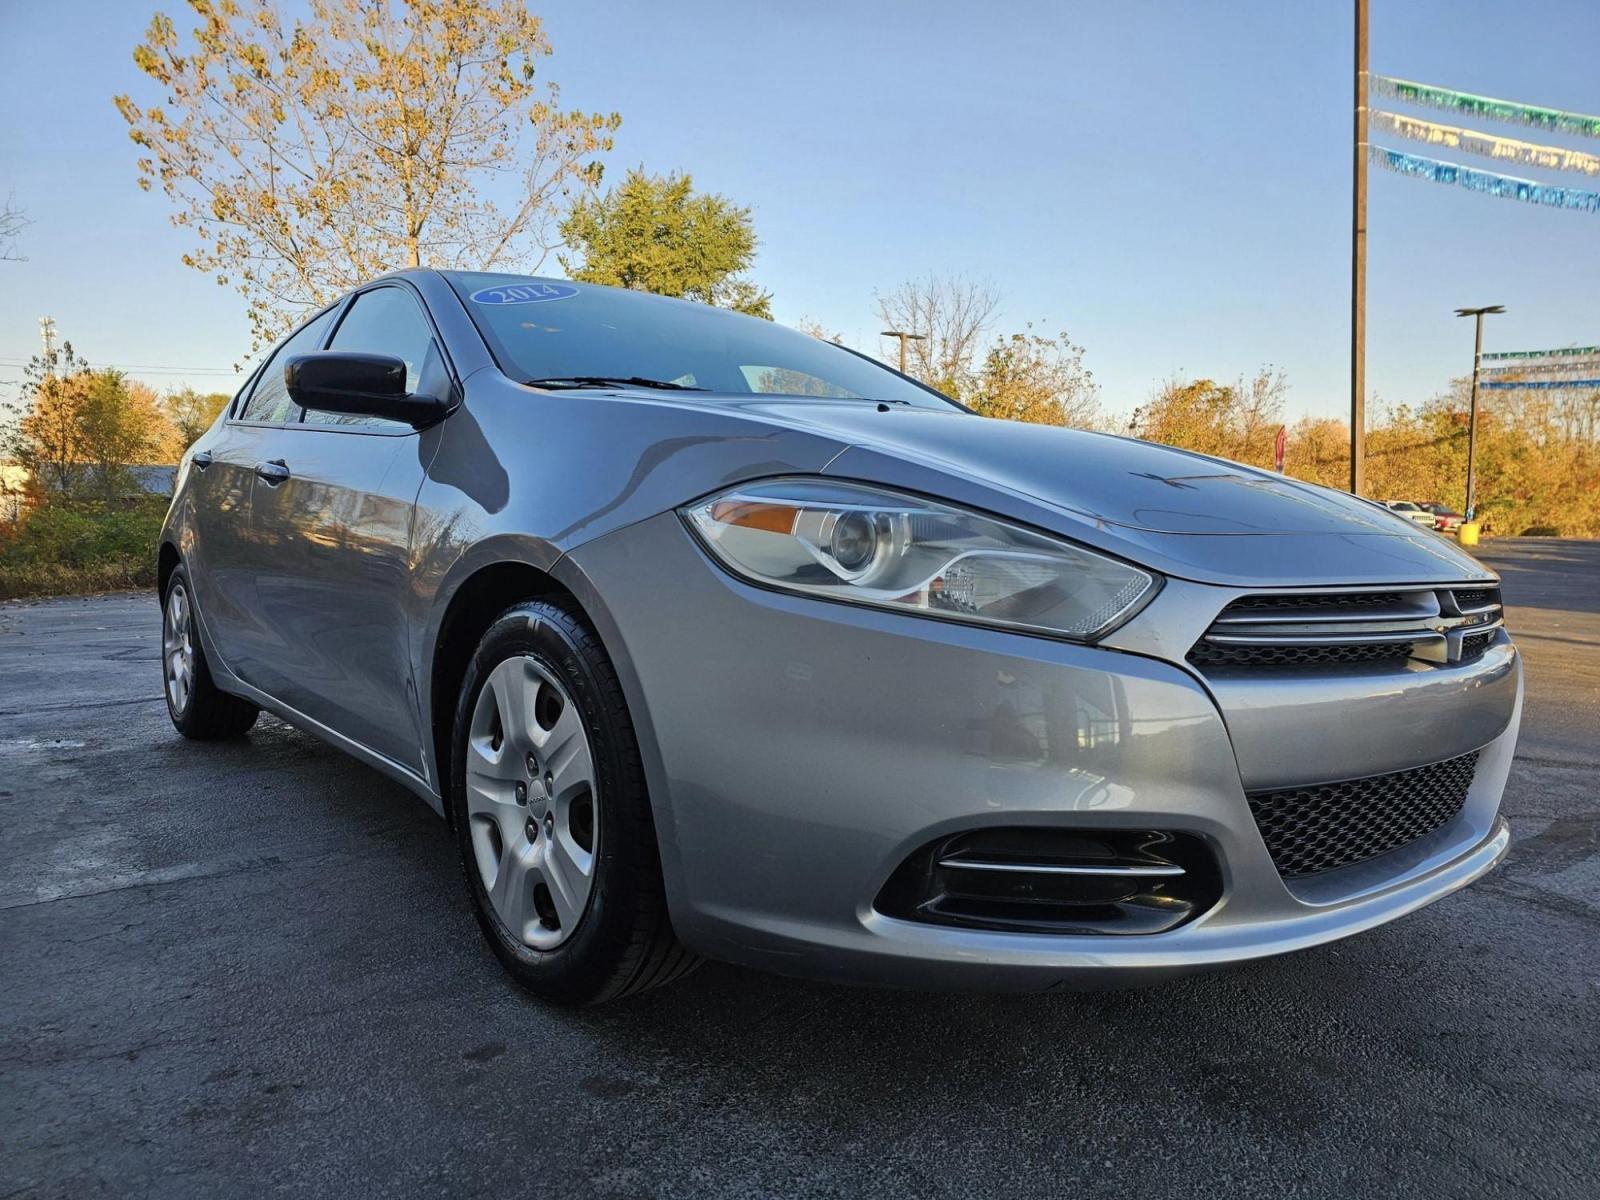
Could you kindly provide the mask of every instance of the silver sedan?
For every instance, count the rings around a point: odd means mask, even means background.
[[[1295,950],[1357,933],[1436,900],[1491,869],[1509,843],[1498,809],[1518,729],[1522,683],[1495,576],[1451,544],[1372,504],[1252,468],[1123,438],[984,419],[871,359],[760,320],[650,295],[534,278],[412,270],[377,280],[314,316],[277,347],[184,461],[159,550],[165,696],[178,731],[194,739],[242,736],[266,709],[410,787],[450,823],[485,940],[517,982],[560,1003],[601,1001],[671,980],[706,956],[796,975],[917,986],[1035,989],[1140,980]]]

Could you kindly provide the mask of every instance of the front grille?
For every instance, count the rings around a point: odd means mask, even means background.
[[[1498,588],[1474,588],[1466,589],[1459,588],[1451,590],[1456,604],[1463,611],[1501,605],[1500,592]]]
[[[1477,751],[1428,766],[1327,785],[1248,793],[1248,802],[1275,865],[1284,878],[1298,878],[1356,863],[1401,847],[1443,826],[1461,811],[1474,776]]]
[[[1351,611],[1394,606],[1401,603],[1401,595],[1396,592],[1360,592],[1361,593],[1326,594],[1318,593],[1248,596],[1230,606],[1230,611],[1245,613],[1323,609]]]
[[[1410,659],[1442,666],[1480,655],[1493,640],[1493,633],[1502,623],[1498,588],[1477,586],[1456,588],[1422,587],[1245,595],[1228,604],[1187,654],[1189,662],[1202,670],[1227,674],[1257,671],[1329,671],[1351,666],[1393,670],[1404,669]]]
[[[1197,666],[1251,668],[1309,666],[1380,662],[1404,662],[1412,654],[1412,642],[1311,645],[1278,644],[1256,645],[1230,645],[1201,641],[1189,653],[1189,660]]]

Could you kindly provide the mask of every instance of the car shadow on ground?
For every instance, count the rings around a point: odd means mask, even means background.
[[[1380,1090],[1399,1086],[1392,1073],[1444,1069],[1456,1051],[1456,1035],[1497,1023],[1493,1004],[1514,1002],[1514,971],[1485,945],[1454,930],[1449,910],[1475,902],[1468,893],[1345,943],[1136,988],[1038,993],[934,992],[850,986],[783,977],[711,961],[672,985],[591,1009],[564,1009],[545,1004],[517,989],[478,939],[452,836],[433,814],[437,835],[400,838],[393,849],[418,878],[395,886],[439,901],[437,912],[416,911],[416,929],[455,939],[468,930],[468,943],[431,950],[476,974],[476,986],[500,996],[481,1025],[465,1029],[458,1049],[464,1061],[485,1064],[502,1059],[504,1049],[552,1024],[590,1045],[594,1069],[577,1082],[585,1092],[605,1099],[647,1095],[665,1083],[692,1088],[700,1102],[720,1109],[770,1100],[776,1090],[808,1117],[884,1112],[938,1114],[983,1092],[998,1111],[1061,1107],[1074,1093],[1131,1113],[1159,1109],[1164,1097],[1222,1121],[1247,1113],[1308,1127],[1318,1120],[1306,1097],[1347,1086],[1352,1070]],[[1420,1029],[1454,1031],[1447,1041],[1417,1035]],[[395,805],[421,804],[395,786]]]
[[[10,1151],[20,1179],[65,1178],[82,1195],[106,1171],[135,1191],[178,1164],[202,1195],[300,1183],[313,1190],[341,1171],[397,1193],[442,1169],[468,1193],[530,1168],[558,1194],[1054,1194],[1108,1191],[1107,1162],[1121,1185],[1163,1186],[1176,1162],[1197,1191],[1232,1195],[1247,1174],[1258,1191],[1394,1192],[1396,1179],[1427,1180],[1427,1194],[1480,1194],[1485,1166],[1513,1158],[1528,1189],[1556,1195],[1573,1154],[1573,1104],[1587,1102],[1596,999],[1584,938],[1592,928],[1593,804],[1579,768],[1518,767],[1506,803],[1520,839],[1509,864],[1477,885],[1381,929],[1300,954],[1133,990],[1014,995],[873,990],[782,978],[712,962],[671,986],[590,1010],[547,1007],[512,985],[478,934],[450,830],[407,790],[292,727],[265,717],[246,740],[208,745],[186,743],[170,730],[160,700],[110,700],[7,717],[13,895],[4,898],[8,950]]]

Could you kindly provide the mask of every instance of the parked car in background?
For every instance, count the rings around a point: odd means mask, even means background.
[[[1464,520],[1464,515],[1437,502],[1416,502],[1418,508],[1433,515],[1435,531],[1450,533],[1457,532]]]
[[[1457,890],[1493,867],[1510,842],[1499,808],[1517,736],[1523,678],[1493,571],[1397,514],[1332,489],[1134,439],[984,418],[870,358],[772,323],[688,301],[563,281],[413,269],[359,287],[290,334],[185,457],[159,549],[165,699],[177,730],[194,740],[243,735],[264,708],[405,784],[450,821],[469,899],[489,948],[535,994],[568,1004],[613,998],[675,979],[703,956],[824,980],[1029,990],[1146,980],[1297,950],[1369,930]],[[399,879],[389,894],[350,905],[408,903]],[[382,911],[361,918],[381,938]]]
[[[1382,502],[1383,506],[1396,514],[1432,530],[1435,526],[1433,514],[1424,510],[1413,502],[1401,500],[1387,500]]]

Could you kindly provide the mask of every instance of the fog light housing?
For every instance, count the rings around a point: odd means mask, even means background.
[[[1152,830],[1066,830],[1042,828],[1002,828],[959,833],[933,841],[904,860],[880,892],[873,906],[886,916],[923,923],[996,931],[1064,935],[1150,935],[1170,931],[1208,911],[1221,897],[1221,875],[1213,851],[1196,835]]]

